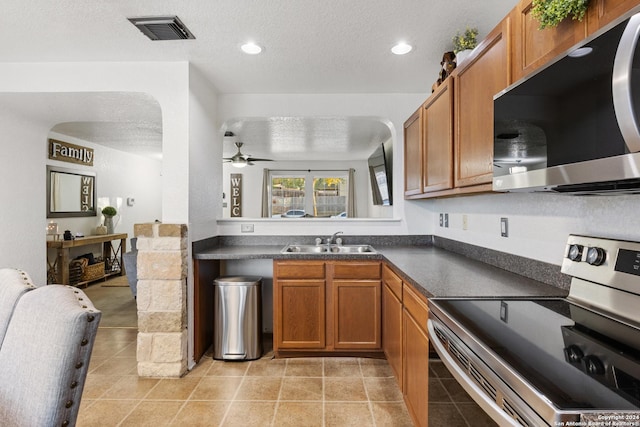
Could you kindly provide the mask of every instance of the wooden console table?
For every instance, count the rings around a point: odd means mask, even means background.
[[[57,250],[56,258],[54,262],[48,265],[48,277],[54,272],[57,284],[69,284],[69,258],[70,248],[98,244],[103,243],[103,248],[102,255],[105,260],[110,260],[114,268],[110,271],[105,273],[103,278],[111,275],[125,275],[123,259],[123,255],[126,251],[126,245],[127,233],[115,234],[99,235],[77,238],[73,240],[63,240],[47,241],[47,248],[53,248]],[[120,244],[114,247],[113,242],[119,240]],[[85,284],[82,282],[75,285]]]

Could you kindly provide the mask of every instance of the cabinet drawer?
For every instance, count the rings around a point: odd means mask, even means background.
[[[276,261],[274,267],[274,277],[281,279],[325,279],[325,263],[321,261]]]
[[[383,265],[382,273],[382,277],[383,281],[400,301],[402,301],[402,279],[390,269],[387,265]]]
[[[424,297],[418,295],[416,291],[411,288],[410,286],[405,284],[403,287],[403,303],[405,308],[415,320],[423,331],[427,332],[428,307]]]
[[[333,265],[334,271],[333,277],[337,279],[380,279],[381,273],[380,274],[381,266],[380,262],[355,262],[352,261],[348,262],[337,262]]]

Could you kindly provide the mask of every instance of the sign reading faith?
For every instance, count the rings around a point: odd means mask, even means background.
[[[231,192],[231,217],[242,217],[242,174],[230,174]]]
[[[60,141],[53,139],[49,139],[49,159],[85,165],[93,167],[94,149],[80,146],[65,142]]]

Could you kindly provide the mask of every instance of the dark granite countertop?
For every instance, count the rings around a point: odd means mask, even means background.
[[[283,244],[261,245],[246,245],[240,244],[204,249],[194,252],[194,258],[198,260],[267,259],[337,259],[345,260],[370,259],[380,259],[388,262],[401,277],[428,298],[437,297],[473,297],[502,298],[564,296],[568,293],[566,289],[541,282],[432,245],[408,245],[404,246],[390,245],[374,246],[378,253],[374,254],[339,255],[323,254],[282,254]]]

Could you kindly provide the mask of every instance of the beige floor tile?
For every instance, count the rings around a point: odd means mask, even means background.
[[[209,358],[205,358],[203,357],[197,364],[194,368],[189,371],[186,376],[189,377],[201,377],[206,375],[214,363],[213,359]]]
[[[385,360],[383,365],[382,363],[376,364],[361,364],[361,369],[363,377],[393,377],[394,375],[393,371]]]
[[[77,427],[98,427],[107,426],[111,427],[119,424],[134,408],[140,401],[136,400],[111,400],[101,399],[85,409],[81,407],[77,422]]]
[[[160,380],[152,378],[142,378],[135,375],[120,376],[120,380],[107,390],[103,396],[103,398],[120,399],[141,399],[145,397],[153,387],[157,385]]]
[[[137,358],[137,344],[136,342],[132,342],[125,347],[120,351],[113,356],[117,358],[123,357]]]
[[[111,357],[99,366],[90,373],[97,375],[122,375],[137,374],[137,360],[134,358],[119,358]]]
[[[271,425],[275,413],[276,402],[260,402],[242,401],[232,403],[224,420],[221,426],[230,427],[266,426]]]
[[[286,366],[286,360],[280,359],[259,359],[251,363],[247,371],[247,376],[277,376],[279,377],[284,375]]]
[[[324,396],[326,401],[366,401],[367,397],[362,378],[325,378],[324,383]]]
[[[172,426],[191,427],[207,427],[218,426],[222,421],[231,402],[221,401],[187,401],[183,408],[179,412],[171,424]]]
[[[467,425],[454,403],[429,403],[429,412],[428,416],[429,420],[429,426],[432,427],[465,426]]]
[[[191,400],[233,400],[243,378],[241,377],[216,377],[208,376],[201,378],[199,383],[195,388],[191,396]]]
[[[245,377],[236,395],[235,400],[262,400],[260,401],[271,400],[275,401],[278,400],[282,383],[282,377]]]
[[[498,426],[477,404],[473,403],[460,403],[456,405],[463,416],[470,426],[477,427],[496,427]]]
[[[200,377],[186,378],[170,379],[161,379],[154,388],[150,391],[146,397],[147,400],[185,400],[189,398],[200,381]]]
[[[372,415],[367,402],[357,403],[344,403],[346,402],[335,403],[327,402],[325,405],[325,427],[361,427],[374,426]]]
[[[373,402],[371,404],[376,427],[412,427],[413,425],[412,421],[404,403],[400,402]]]
[[[285,377],[283,380],[282,388],[280,396],[280,401],[299,401],[306,400],[323,401],[323,378],[291,377]]]
[[[206,374],[208,376],[244,376],[248,369],[251,362],[229,362],[214,360]]]
[[[301,359],[291,359],[287,360],[287,364],[285,374],[287,376],[316,377],[323,377],[323,362],[322,358],[303,358]]]
[[[106,391],[117,383],[122,377],[117,375],[87,375],[84,386],[82,398],[85,399],[96,399],[102,396]]]
[[[180,401],[141,401],[137,407],[126,417],[120,425],[120,427],[155,427],[168,425],[178,413],[184,403]]]
[[[280,402],[277,407],[274,422],[274,427],[319,427],[323,426],[323,404],[320,402]]]
[[[324,373],[325,377],[361,377],[362,375],[359,362],[357,358],[326,358],[324,364]]]
[[[365,377],[364,382],[367,392],[369,400],[374,401],[385,401],[389,402],[392,401],[399,402],[403,400],[403,396],[398,387],[396,379],[392,377],[390,378],[369,377]]]

